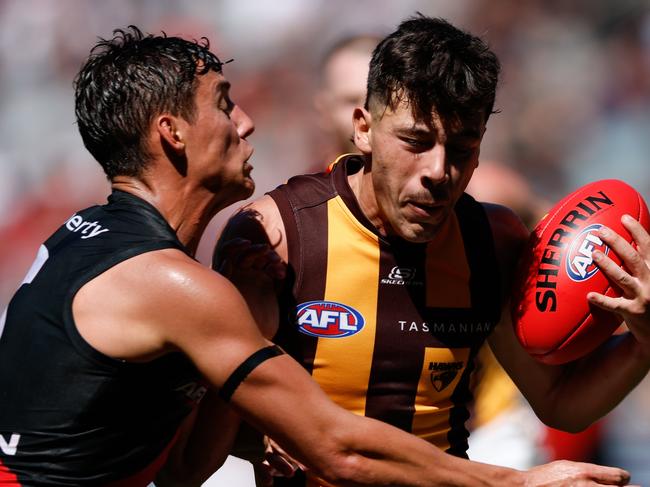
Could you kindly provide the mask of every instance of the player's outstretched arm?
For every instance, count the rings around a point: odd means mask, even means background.
[[[545,365],[533,359],[520,345],[514,332],[510,314],[510,307],[507,302],[503,309],[501,322],[489,339],[490,345],[502,366],[508,372],[542,421],[555,428],[575,432],[585,428],[615,407],[648,372],[648,357],[640,343],[630,334],[613,338],[603,346],[578,361],[559,366]],[[491,204],[488,208],[504,278],[504,293],[508,292],[516,264],[516,260],[527,237],[527,231],[510,210]],[[643,324],[645,318],[639,318],[638,328],[650,331],[650,323]],[[618,253],[617,243],[604,239]],[[625,242],[618,242],[619,246],[630,245]],[[592,295],[591,299],[602,299]]]
[[[159,305],[156,312],[164,322],[165,342],[186,353],[204,375],[245,419],[278,441],[281,446],[316,475],[333,484],[357,486],[369,485],[414,486],[459,485],[538,485],[551,479],[588,479],[587,485],[608,484],[623,485],[629,476],[623,470],[573,464],[552,464],[528,473],[468,461],[447,455],[426,442],[381,422],[353,415],[332,403],[306,372],[289,356],[277,353],[260,334],[243,299],[233,286],[222,277],[189,260],[186,266],[174,266],[174,280],[166,290],[167,300]],[[163,319],[176,309],[176,319]]]

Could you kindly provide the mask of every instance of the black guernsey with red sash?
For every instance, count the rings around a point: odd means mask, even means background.
[[[72,301],[77,291],[87,282],[118,263],[145,252],[168,248],[185,251],[172,229],[154,207],[129,193],[114,191],[107,205],[91,207],[75,214],[42,245],[31,270],[10,302],[0,325],[0,486],[146,486],[163,464],[181,423],[206,390],[194,366],[181,353],[172,353],[146,363],[130,363],[105,356],[90,346],[79,334],[72,315]]]

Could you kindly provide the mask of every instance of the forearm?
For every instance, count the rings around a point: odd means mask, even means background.
[[[524,395],[539,418],[546,424],[557,429],[573,432],[582,430],[606,414],[621,401],[648,372],[650,363],[636,340],[628,333],[622,336],[613,337],[603,346],[577,361],[562,365],[549,365],[538,362],[525,352],[516,338],[510,318],[509,309],[507,304],[502,315],[502,322],[498,325],[489,338],[490,345],[496,357]]]
[[[650,362],[641,349],[638,343],[629,332],[623,335],[613,337],[603,346],[581,360],[567,366],[559,377],[554,386],[549,392],[549,400],[545,403],[553,408],[548,414],[551,426],[568,431],[580,431],[612,410],[646,375],[650,367]]]
[[[430,444],[411,435],[390,427],[386,424],[368,419],[360,429],[359,423],[351,430],[352,424],[346,431],[356,431],[352,437],[346,462],[347,467],[355,472],[356,480],[341,485],[382,485],[455,486],[512,486],[523,485],[523,473],[515,470],[470,461],[447,454]],[[381,442],[375,440],[383,438]]]
[[[453,485],[479,486],[494,485],[519,485],[523,473],[513,470],[476,463],[450,456],[421,439],[378,421],[357,416],[334,405],[299,366],[287,357],[278,357],[263,363],[241,384],[233,396],[233,403],[242,409],[242,416],[274,439],[296,460],[309,468],[312,475],[322,478],[333,485],[350,486],[385,485],[398,486],[424,486]]]

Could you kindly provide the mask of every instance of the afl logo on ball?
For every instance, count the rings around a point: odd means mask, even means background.
[[[360,312],[349,306],[340,303],[328,301],[310,301],[298,305],[296,316],[299,331],[308,335],[323,338],[341,338],[353,335],[361,331],[365,323],[364,319]]]
[[[566,272],[570,279],[577,282],[585,281],[597,273],[599,269],[593,262],[592,253],[595,250],[599,250],[605,254],[609,254],[609,249],[604,243],[595,233],[603,226],[599,224],[593,224],[583,229],[573,240],[566,257]]]

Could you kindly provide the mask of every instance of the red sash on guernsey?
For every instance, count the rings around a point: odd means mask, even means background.
[[[143,487],[148,485],[154,481],[157,474],[166,462],[171,450],[179,436],[180,429],[167,446],[155,460],[144,469],[138,473],[128,478],[113,482],[104,487]],[[15,474],[10,471],[0,460],[0,487],[22,487]]]
[[[21,485],[18,481],[16,475],[9,471],[7,467],[3,465],[2,461],[0,459],[0,485],[3,487],[21,487]]]
[[[154,481],[157,474],[166,462],[172,448],[175,444],[180,434],[180,428],[178,429],[174,437],[156,459],[144,469],[138,473],[130,477],[116,481],[106,485],[105,487],[143,487],[148,485]],[[1,465],[0,468],[0,480],[2,480],[1,471]],[[16,483],[16,487],[20,487],[20,485]],[[4,487],[1,483],[0,481],[0,487]]]

